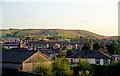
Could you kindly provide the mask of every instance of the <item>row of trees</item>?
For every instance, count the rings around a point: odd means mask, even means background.
[[[55,59],[54,59],[52,64],[48,66],[49,65],[40,65],[36,66],[35,71],[37,73],[39,73],[43,75],[52,75],[61,76],[70,74],[74,73],[70,70],[69,62],[67,58],[63,57],[59,58],[55,57]]]
[[[87,43],[83,44],[83,48],[81,49],[87,50],[91,48],[92,47],[94,48],[92,49],[97,49],[97,50],[101,48],[104,48],[104,44],[100,43],[94,43],[94,44],[89,42],[85,42]]]
[[[112,54],[119,54],[120,56],[120,44],[118,42],[114,42],[110,45],[106,45],[107,49],[108,52]]]
[[[88,42],[87,42],[84,44],[82,49],[87,50],[91,48],[92,46],[93,48],[94,49],[100,50],[99,49],[101,48],[106,49],[109,53],[114,54],[118,54],[119,56],[120,52],[120,44],[117,42],[112,42],[114,43],[104,45],[103,43],[95,43],[92,45],[92,43]]]
[[[114,40],[102,39],[100,39],[92,37],[85,37],[79,36],[81,37],[71,38],[70,37],[70,41],[73,42],[85,42],[89,41],[92,42],[90,41],[95,42],[110,42]]]
[[[74,67],[70,67],[70,64],[68,59],[64,57],[58,58],[60,57],[57,58],[56,56],[54,61],[53,59],[53,62],[50,66],[46,65],[37,65],[35,69],[35,72],[39,74],[45,75],[49,75],[62,76],[71,76],[75,74],[82,76],[92,76],[91,72],[89,71],[90,69],[90,65],[88,61],[87,60],[83,61],[80,61],[77,65],[77,67],[73,68]]]
[[[120,62],[112,62],[111,64],[105,65],[90,65],[90,64],[87,59],[84,59],[84,60],[80,58],[80,62],[77,63],[76,66],[72,67],[72,65],[70,68],[70,64],[67,58],[63,57],[59,58],[55,57],[55,59],[51,65],[49,66],[44,65],[40,65],[36,66],[35,71],[37,73],[42,75],[46,75],[49,76],[47,75],[51,76],[50,75],[54,76],[52,75],[57,76],[118,76],[120,71],[119,68],[120,70]]]

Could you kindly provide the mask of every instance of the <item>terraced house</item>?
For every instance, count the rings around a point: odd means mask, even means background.
[[[88,59],[89,63],[92,64],[102,65],[111,63],[112,60],[113,62],[115,58],[105,50],[104,49],[94,50],[81,50],[77,49],[75,53],[67,58],[69,59],[69,60],[72,65],[77,64],[75,63],[79,62],[80,58],[81,60]]]
[[[14,49],[6,50],[4,51],[3,49],[2,54],[2,68],[13,69],[20,69],[22,71],[27,72],[31,72],[29,73],[34,72],[35,67],[34,66],[35,64],[42,63],[45,65],[47,65],[51,64],[52,60],[51,62],[51,59],[50,59],[44,54],[39,51],[34,51],[36,50],[30,51],[28,49],[22,48],[12,48]]]

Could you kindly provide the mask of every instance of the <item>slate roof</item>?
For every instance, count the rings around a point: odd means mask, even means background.
[[[93,51],[89,50],[82,50],[80,51],[79,49],[77,50],[76,51],[73,55],[67,57],[70,58],[79,58],[77,57],[83,58],[88,57],[86,58],[91,58],[102,59],[100,58],[105,59],[112,59],[110,57],[103,53],[98,50],[91,50]]]
[[[15,45],[13,44],[18,44],[20,42],[16,41],[18,42],[4,42],[4,46],[6,44],[10,44]]]
[[[28,49],[24,48],[13,48],[9,50],[2,50],[2,63],[16,63],[20,64],[27,59],[37,52],[38,51],[29,51]]]
[[[73,45],[78,44],[82,44],[80,43],[76,43],[64,41],[63,43],[63,41],[53,42],[40,41],[30,41],[27,43],[32,44],[62,44],[66,45],[70,44]]]

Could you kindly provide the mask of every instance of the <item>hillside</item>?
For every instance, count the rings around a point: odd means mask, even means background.
[[[120,36],[112,36],[108,38],[111,40],[120,40]]]
[[[9,30],[7,29],[5,30],[6,29],[2,30],[2,36],[5,37],[8,35],[13,35],[18,37],[23,36],[38,37],[54,36],[59,36],[69,38],[81,37],[79,36],[84,37],[90,37],[94,38],[105,39],[109,37],[107,36],[99,35],[88,31],[82,30],[70,30],[56,29],[21,29],[13,30],[15,29]]]

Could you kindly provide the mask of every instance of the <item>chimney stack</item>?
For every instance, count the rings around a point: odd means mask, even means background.
[[[83,47],[83,44],[80,44],[79,47],[81,51]]]
[[[20,40],[20,44],[19,48],[22,48],[22,40]]]
[[[78,46],[79,45],[75,44],[75,49],[78,49]]]
[[[92,52],[93,48],[93,42],[91,42],[90,49]]]
[[[36,51],[36,46],[33,46],[33,50]]]
[[[105,48],[103,49],[107,51],[107,48],[105,43],[103,48]]]
[[[49,44],[47,44],[47,48],[49,48]]]
[[[90,45],[90,49],[92,52],[93,48],[93,45]]]

